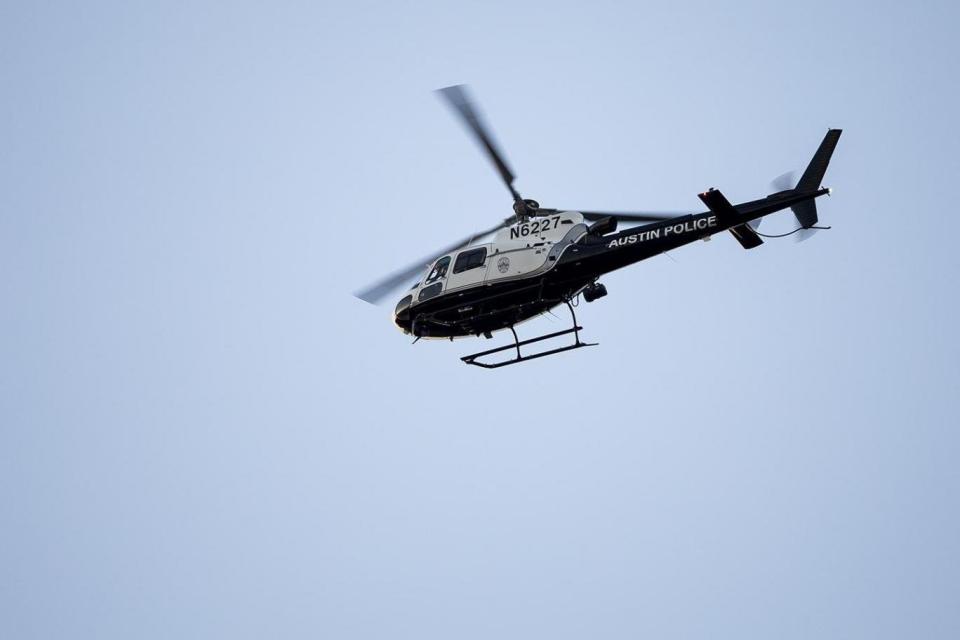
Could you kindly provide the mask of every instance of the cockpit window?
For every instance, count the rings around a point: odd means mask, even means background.
[[[420,290],[418,296],[418,300],[422,302],[423,301],[439,295],[441,292],[443,287],[443,283],[439,281],[431,285],[427,286]]]
[[[447,273],[451,259],[450,256],[445,256],[437,261],[425,280],[425,284],[429,284],[445,277]]]

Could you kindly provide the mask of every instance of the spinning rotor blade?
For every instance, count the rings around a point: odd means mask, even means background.
[[[796,184],[796,172],[791,170],[773,179],[770,183],[771,188],[773,188],[775,192],[779,192],[793,190]],[[761,222],[762,218],[758,218],[749,222],[748,224],[752,229],[757,230]]]
[[[586,220],[597,220],[604,217],[610,216],[619,221],[630,222],[657,222],[680,216],[692,214],[694,212],[664,212],[652,213],[632,212],[600,212],[580,211]]]
[[[471,244],[474,240],[494,232],[513,221],[512,217],[495,226],[467,237],[448,247],[409,266],[397,271],[362,290],[354,293],[357,298],[376,305],[398,288],[406,284],[410,284],[413,278],[423,271],[432,263],[439,258],[460,248]]]
[[[606,217],[613,217],[619,221],[628,222],[657,222],[680,216],[687,215],[694,212],[652,212],[648,213],[644,212],[609,212],[583,211],[575,209],[548,209],[542,208],[538,210],[538,215],[548,215],[565,211],[579,211],[583,216],[585,220],[594,221]]]
[[[448,103],[461,118],[482,146],[497,169],[515,201],[521,201],[521,196],[513,186],[514,176],[501,153],[493,141],[493,139],[470,100],[464,85],[455,85],[436,90]]]
[[[771,186],[778,191],[785,191],[794,189],[796,184],[796,172],[791,170],[777,177],[771,182]]]
[[[795,242],[799,243],[807,240],[817,233],[818,229],[812,227],[810,228],[801,228],[795,235],[794,233]]]

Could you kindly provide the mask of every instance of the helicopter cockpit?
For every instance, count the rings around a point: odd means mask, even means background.
[[[434,297],[442,293],[448,269],[452,258],[448,255],[440,258],[435,262],[420,286],[420,290],[417,299],[418,303]]]
[[[435,263],[424,281],[424,284],[428,285],[444,278],[448,270],[451,259],[449,255],[440,258]]]

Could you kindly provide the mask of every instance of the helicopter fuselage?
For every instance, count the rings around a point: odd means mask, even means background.
[[[827,188],[813,192],[785,191],[763,199],[732,206],[713,190],[700,195],[712,208],[708,212],[683,216],[607,234],[599,232],[598,223],[589,228],[578,212],[565,212],[528,221],[501,230],[491,243],[466,247],[437,259],[424,276],[396,306],[394,321],[404,332],[420,338],[449,338],[484,335],[513,326],[573,299],[604,274],[729,229],[745,248],[753,248],[742,239],[741,231],[753,235],[757,244],[762,242],[745,223],[828,193]],[[714,194],[722,200],[722,206],[711,205]]]
[[[385,277],[354,295],[375,305],[414,277],[423,263],[430,263],[426,273],[395,306],[393,321],[404,333],[421,338],[491,337],[494,331],[510,328],[514,343],[461,357],[462,362],[486,368],[496,368],[596,344],[581,341],[574,306],[580,295],[587,303],[607,295],[606,287],[597,281],[604,274],[727,230],[744,249],[754,249],[764,242],[753,221],[790,207],[800,226],[784,235],[819,228],[815,198],[830,192],[821,183],[842,130],[829,128],[799,180],[794,181],[785,174],[774,183],[780,190],[762,199],[734,205],[713,188],[698,195],[709,211],[698,214],[665,214],[661,212],[568,210],[541,207],[536,200],[524,198],[515,186],[515,176],[463,85],[452,85],[438,91],[488,157],[511,196],[516,224],[511,217]],[[568,307],[573,325],[568,329],[520,341],[514,326],[562,304]],[[573,344],[524,355],[523,348],[572,334]],[[492,363],[488,359],[515,348],[514,358]],[[476,244],[473,240],[495,233],[492,243]],[[620,222],[643,225],[616,232]]]

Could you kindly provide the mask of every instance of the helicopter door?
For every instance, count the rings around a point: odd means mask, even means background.
[[[483,283],[486,271],[487,246],[482,246],[461,251],[457,256],[453,264],[452,273],[448,280],[447,289],[451,290]]]
[[[422,302],[434,297],[442,293],[446,283],[446,278],[449,268],[451,260],[451,256],[444,256],[436,261],[433,266],[423,284],[418,295],[418,302]]]

